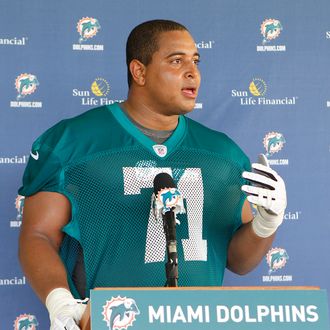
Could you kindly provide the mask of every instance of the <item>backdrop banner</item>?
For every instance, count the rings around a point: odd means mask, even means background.
[[[328,191],[330,184],[330,63],[330,0],[300,0],[271,2],[252,0],[161,1],[157,0],[87,1],[16,1],[2,0],[0,6],[0,68],[2,77],[0,81],[0,134],[2,142],[0,146],[0,295],[0,322],[3,329],[19,329],[20,325],[30,322],[31,329],[47,329],[49,322],[47,312],[30,287],[20,267],[18,259],[18,238],[24,206],[24,198],[17,193],[33,142],[40,134],[60,120],[74,116],[94,107],[124,100],[127,94],[125,54],[126,39],[133,27],[144,21],[159,18],[175,20],[187,26],[194,38],[201,57],[202,83],[195,110],[189,116],[207,126],[228,134],[254,162],[260,153],[266,154],[271,166],[282,176],[287,185],[288,203],[284,221],[277,234],[273,245],[259,266],[245,277],[226,272],[224,285],[237,286],[294,286],[315,285],[329,291],[330,257],[329,259],[330,207]]]

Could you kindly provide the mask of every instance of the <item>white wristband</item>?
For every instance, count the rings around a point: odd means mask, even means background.
[[[256,235],[263,238],[266,238],[272,235],[282,223],[284,214],[274,215],[269,214],[266,210],[261,207],[258,207],[258,212],[256,216],[254,218],[252,222],[252,227]]]
[[[56,288],[49,293],[46,299],[45,304],[48,310],[51,323],[53,322],[56,317],[60,315],[65,316],[71,317],[78,323],[83,315],[86,305],[81,303],[87,301],[77,300],[72,296],[70,291],[64,288]]]

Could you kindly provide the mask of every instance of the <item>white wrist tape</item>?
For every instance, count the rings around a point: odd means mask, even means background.
[[[277,229],[281,224],[283,220],[284,212],[278,215],[274,215],[269,213],[262,207],[258,207],[258,211],[252,222],[252,227],[256,235],[263,238],[266,238],[272,235]]]
[[[70,291],[64,288],[56,288],[49,293],[46,299],[45,304],[48,310],[51,323],[53,323],[54,319],[59,316],[63,316],[72,317],[78,324],[86,308],[86,304],[82,304],[87,300],[81,301],[83,300],[78,300],[73,297]]]

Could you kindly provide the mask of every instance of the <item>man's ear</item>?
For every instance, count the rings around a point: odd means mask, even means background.
[[[137,59],[133,59],[130,63],[129,67],[131,72],[132,78],[136,84],[140,86],[144,86],[145,84],[145,78],[146,70],[146,66],[138,60]]]

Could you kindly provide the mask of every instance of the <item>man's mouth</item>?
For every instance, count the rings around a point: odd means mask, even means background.
[[[182,94],[183,92],[184,96],[191,98],[196,98],[197,94],[197,92],[196,88],[188,87],[182,89]]]

